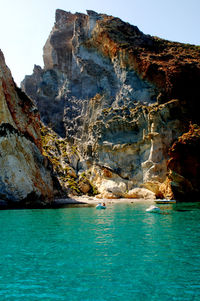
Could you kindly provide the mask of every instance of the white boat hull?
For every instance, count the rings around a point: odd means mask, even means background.
[[[153,213],[159,213],[161,211],[160,208],[153,205],[151,206],[147,209],[146,208],[146,212]]]
[[[98,204],[96,207],[96,209],[101,210],[102,209],[106,209],[106,206],[105,206]]]

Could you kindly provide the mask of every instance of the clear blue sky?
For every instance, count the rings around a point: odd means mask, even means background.
[[[16,82],[19,84],[26,74],[31,74],[34,63],[43,66],[42,53],[42,49],[54,23],[55,15],[55,10],[59,8],[73,13],[77,12],[81,12],[85,13],[87,8],[88,9],[118,17],[125,21],[137,26],[145,33],[157,36],[174,41],[200,45],[200,0],[104,0],[6,0],[0,0],[0,48],[4,53],[7,65],[8,65]]]

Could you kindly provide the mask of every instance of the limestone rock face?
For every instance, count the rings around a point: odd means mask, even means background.
[[[59,134],[75,145],[79,156],[79,162],[75,169],[76,173],[86,172],[91,181],[96,185],[100,193],[112,197],[123,197],[124,193],[140,186],[149,189],[158,196],[162,195],[160,185],[166,180],[167,170],[168,150],[181,134],[187,131],[190,119],[199,122],[199,118],[197,101],[200,97],[199,83],[200,73],[200,51],[198,47],[175,43],[163,40],[143,34],[138,28],[113,17],[87,10],[87,15],[78,13],[74,14],[60,10],[56,10],[56,22],[44,47],[44,68],[35,65],[33,75],[26,76],[22,84],[22,88],[35,102],[39,109],[43,122]]]
[[[150,200],[155,199],[155,193],[152,192],[147,189],[143,188],[135,188],[131,190],[126,194],[125,193],[124,197],[129,198],[137,198],[150,199],[152,199]]]
[[[77,136],[78,127],[84,122],[81,119],[88,106],[88,100],[93,97],[98,93],[102,95],[106,93],[106,103],[103,107],[128,105],[135,107],[134,103],[152,103],[156,101],[156,97],[158,93],[155,85],[147,81],[140,78],[132,66],[128,66],[126,60],[126,53],[120,49],[114,57],[109,51],[114,51],[113,47],[117,47],[119,41],[113,41],[114,45],[110,45],[110,41],[107,36],[107,32],[106,25],[110,23],[114,28],[119,27],[119,36],[121,33],[121,43],[128,43],[133,42],[137,46],[152,44],[152,39],[139,31],[137,27],[128,26],[129,32],[127,36],[123,36],[125,29],[125,23],[118,19],[89,11],[88,15],[82,14],[73,14],[59,10],[56,10],[56,21],[51,33],[44,47],[44,69],[35,66],[33,75],[24,77],[26,78],[22,83],[22,87],[28,95],[34,99],[38,105],[41,117],[45,124],[50,126],[60,134],[65,136],[66,132],[70,136]],[[105,53],[107,47],[108,53]],[[101,49],[102,45],[105,49]]]
[[[37,108],[33,103],[14,83],[10,72],[5,63],[2,52],[0,52],[0,199],[8,202],[9,203],[15,202],[19,203],[22,202],[26,204],[39,201],[47,202],[51,201],[53,197],[53,185],[50,172],[47,168],[47,162],[41,153],[40,124],[39,114]]]

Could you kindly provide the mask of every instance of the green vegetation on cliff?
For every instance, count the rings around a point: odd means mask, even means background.
[[[80,174],[77,173],[76,167],[80,159],[78,151],[75,145],[71,144],[66,138],[62,138],[51,129],[43,125],[42,124],[41,132],[43,155],[48,158],[52,165],[54,175],[58,180],[63,190],[63,191],[77,195],[87,194],[90,195],[96,195],[98,192],[94,184],[91,183],[84,172]]]

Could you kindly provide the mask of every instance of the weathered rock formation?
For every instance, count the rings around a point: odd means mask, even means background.
[[[175,198],[175,199],[187,201],[200,200],[199,190],[200,184],[200,127],[196,125],[191,124],[188,132],[183,134],[172,146],[169,152],[170,158],[168,161],[168,177],[161,187],[161,189],[165,190],[165,194]]]
[[[94,182],[103,197],[122,197],[138,186],[152,190],[159,197],[163,196],[159,186],[166,180],[167,170],[168,150],[177,139],[181,135],[188,130],[189,120],[199,123],[198,104],[200,97],[200,47],[166,41],[158,38],[143,34],[138,28],[113,17],[89,11],[87,15],[78,13],[74,14],[60,10],[56,10],[56,22],[44,47],[44,68],[35,65],[33,74],[25,77],[21,87],[35,101],[38,106],[43,122],[63,137],[67,137],[69,143],[74,144],[79,154],[79,158],[74,169],[77,175],[83,172]]]
[[[50,202],[53,198],[53,185],[50,170],[47,169],[48,162],[41,154],[42,149],[40,135],[40,120],[38,110],[31,100],[15,85],[10,72],[8,68],[5,64],[4,57],[0,50],[0,204],[6,204],[11,206],[15,204],[28,205],[39,202],[41,203]]]
[[[43,125],[41,131],[42,143],[43,155],[48,158],[51,163],[53,167],[52,176],[53,174],[54,179],[57,179],[59,188],[62,192],[67,192],[74,195],[90,194],[91,195],[97,194],[96,188],[92,184],[86,176],[85,172],[81,172],[77,173],[77,167],[79,163],[80,159],[80,155],[76,147],[69,142],[67,138],[62,138],[51,129]]]

